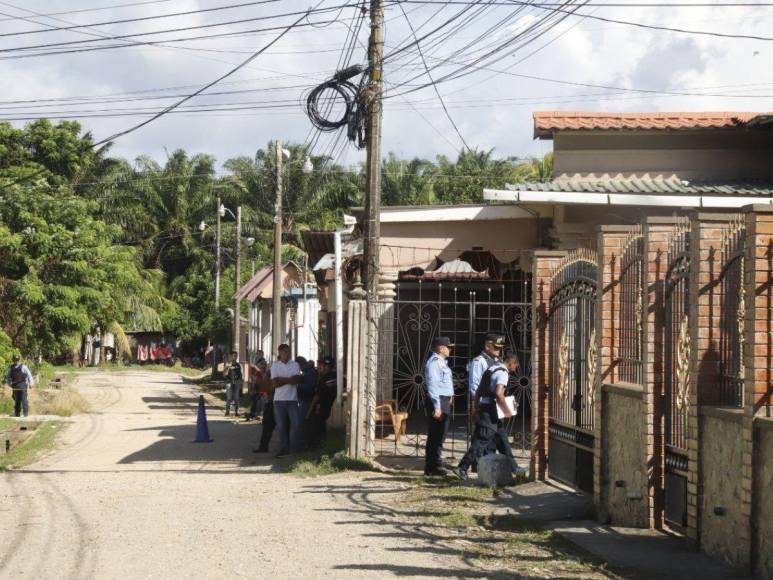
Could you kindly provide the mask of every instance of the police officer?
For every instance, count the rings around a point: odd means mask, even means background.
[[[487,334],[485,338],[484,347],[480,354],[471,361],[468,376],[468,382],[470,394],[474,398],[482,376],[485,371],[497,362],[500,358],[502,350],[505,344],[505,337],[497,334]]]
[[[23,364],[19,355],[13,355],[13,363],[7,371],[6,382],[12,389],[14,404],[14,411],[15,417],[20,417],[21,413],[26,417],[29,411],[28,394],[28,388],[34,386],[34,378],[27,365]]]
[[[442,448],[449,424],[454,391],[451,370],[448,365],[447,360],[453,345],[448,337],[438,336],[433,341],[433,353],[426,362],[425,369],[425,380],[427,392],[427,400],[426,405],[428,420],[428,429],[425,458],[425,476],[443,476],[448,474],[442,466],[441,460]]]
[[[497,361],[484,373],[474,400],[474,415],[477,420],[470,447],[460,462],[454,473],[462,479],[466,479],[468,470],[477,464],[478,459],[487,454],[493,446],[501,453],[508,457],[512,464],[513,472],[518,469],[508,440],[508,436],[502,422],[499,418],[497,406],[503,411],[503,415],[507,418],[512,416],[505,400],[505,392],[509,379],[509,374],[515,372],[519,365],[516,353],[507,353],[502,361]]]

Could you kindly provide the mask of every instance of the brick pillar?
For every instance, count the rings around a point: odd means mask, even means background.
[[[723,266],[721,256],[723,237],[734,215],[697,213],[692,216],[690,235],[689,321],[690,343],[690,396],[687,416],[688,478],[687,488],[688,504],[687,535],[696,545],[700,543],[700,524],[703,489],[702,477],[700,406],[706,404],[715,405],[719,404],[718,381],[719,343],[720,339],[721,275]]]
[[[604,431],[603,426],[605,398],[602,391],[602,385],[616,383],[615,361],[619,354],[618,328],[621,289],[620,282],[621,253],[625,242],[630,235],[633,228],[629,226],[600,226],[598,238],[599,274],[598,304],[596,310],[596,324],[597,340],[599,345],[598,360],[597,392],[594,402],[594,499],[597,516],[601,522],[607,519],[606,495],[607,479],[605,460],[603,456],[603,446]]]
[[[550,276],[566,252],[558,251],[536,250],[532,255],[533,342],[532,349],[532,433],[531,479],[545,480],[547,475],[548,432],[549,401],[548,397],[550,382],[549,371],[549,332],[548,321],[550,290]]]
[[[643,358],[644,362],[644,402],[645,472],[647,479],[647,506],[650,527],[662,528],[664,524],[663,514],[665,457],[663,413],[664,385],[664,344],[663,340],[664,324],[664,282],[667,266],[668,239],[677,221],[671,218],[649,218],[644,225],[644,238],[645,270],[643,279],[645,302]]]
[[[745,206],[746,218],[745,305],[746,321],[744,332],[744,356],[745,368],[743,434],[742,493],[742,514],[750,520],[749,530],[740,530],[739,539],[749,545],[748,560],[753,570],[755,566],[756,535],[755,506],[763,499],[754,495],[755,452],[754,437],[754,417],[759,415],[769,417],[773,414],[771,403],[773,395],[773,289],[770,282],[773,277],[773,208],[769,205]],[[757,461],[761,461],[762,457],[756,457]]]

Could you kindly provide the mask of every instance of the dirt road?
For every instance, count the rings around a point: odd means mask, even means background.
[[[42,460],[22,470],[0,474],[0,578],[26,579],[57,578],[271,578],[479,577],[469,565],[387,518],[376,517],[372,499],[395,490],[395,482],[377,474],[301,479],[274,471],[270,458],[250,453],[259,428],[224,420],[214,408],[209,411],[212,444],[193,444],[197,392],[172,374],[138,373],[86,374],[78,382],[93,411],[77,417],[63,435],[57,449]]]

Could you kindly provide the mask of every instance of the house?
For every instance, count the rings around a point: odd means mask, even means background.
[[[282,291],[282,342],[290,344],[293,357],[302,356],[310,360],[316,360],[319,356],[319,316],[320,306],[317,296],[317,287],[312,284],[304,283],[304,272],[296,263],[289,261],[283,265],[280,273]],[[249,360],[253,360],[261,352],[268,360],[279,345],[272,345],[273,319],[273,294],[274,272],[273,267],[266,267],[258,272],[238,290],[233,298],[249,302],[249,313],[246,332],[246,350]]]
[[[521,359],[521,370],[512,383],[520,402],[520,416],[510,427],[522,454],[529,454],[532,441],[530,429],[534,313],[532,275],[533,250],[596,249],[598,228],[609,224],[639,224],[647,217],[664,220],[696,211],[721,213],[754,203],[771,203],[773,196],[773,147],[772,116],[762,113],[616,113],[540,112],[534,113],[534,137],[554,142],[554,173],[551,182],[510,184],[503,190],[484,190],[485,205],[383,207],[380,216],[379,330],[379,367],[374,386],[376,405],[389,404],[395,412],[409,413],[405,437],[393,438],[388,427],[375,426],[376,454],[419,455],[423,430],[423,366],[434,335],[449,335],[456,346],[451,362],[457,387],[451,454],[465,446],[469,430],[465,384],[467,362],[480,348],[486,332],[501,332]],[[334,348],[331,320],[335,311],[331,231],[304,234],[304,241],[315,269],[327,334],[324,342]],[[357,290],[362,254],[361,229],[343,244],[344,328],[350,328],[347,294]],[[353,382],[352,351],[348,334],[343,338],[347,349],[345,378]],[[353,211],[362,220],[362,209]]]

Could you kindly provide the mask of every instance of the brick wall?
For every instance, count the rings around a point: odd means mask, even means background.
[[[533,374],[532,413],[532,437],[531,478],[544,480],[547,476],[548,430],[548,418],[549,414],[548,397],[550,378],[548,368],[549,347],[550,343],[548,321],[551,275],[566,252],[558,251],[537,250],[532,254],[532,289],[532,298],[534,311],[533,324],[532,370]]]

